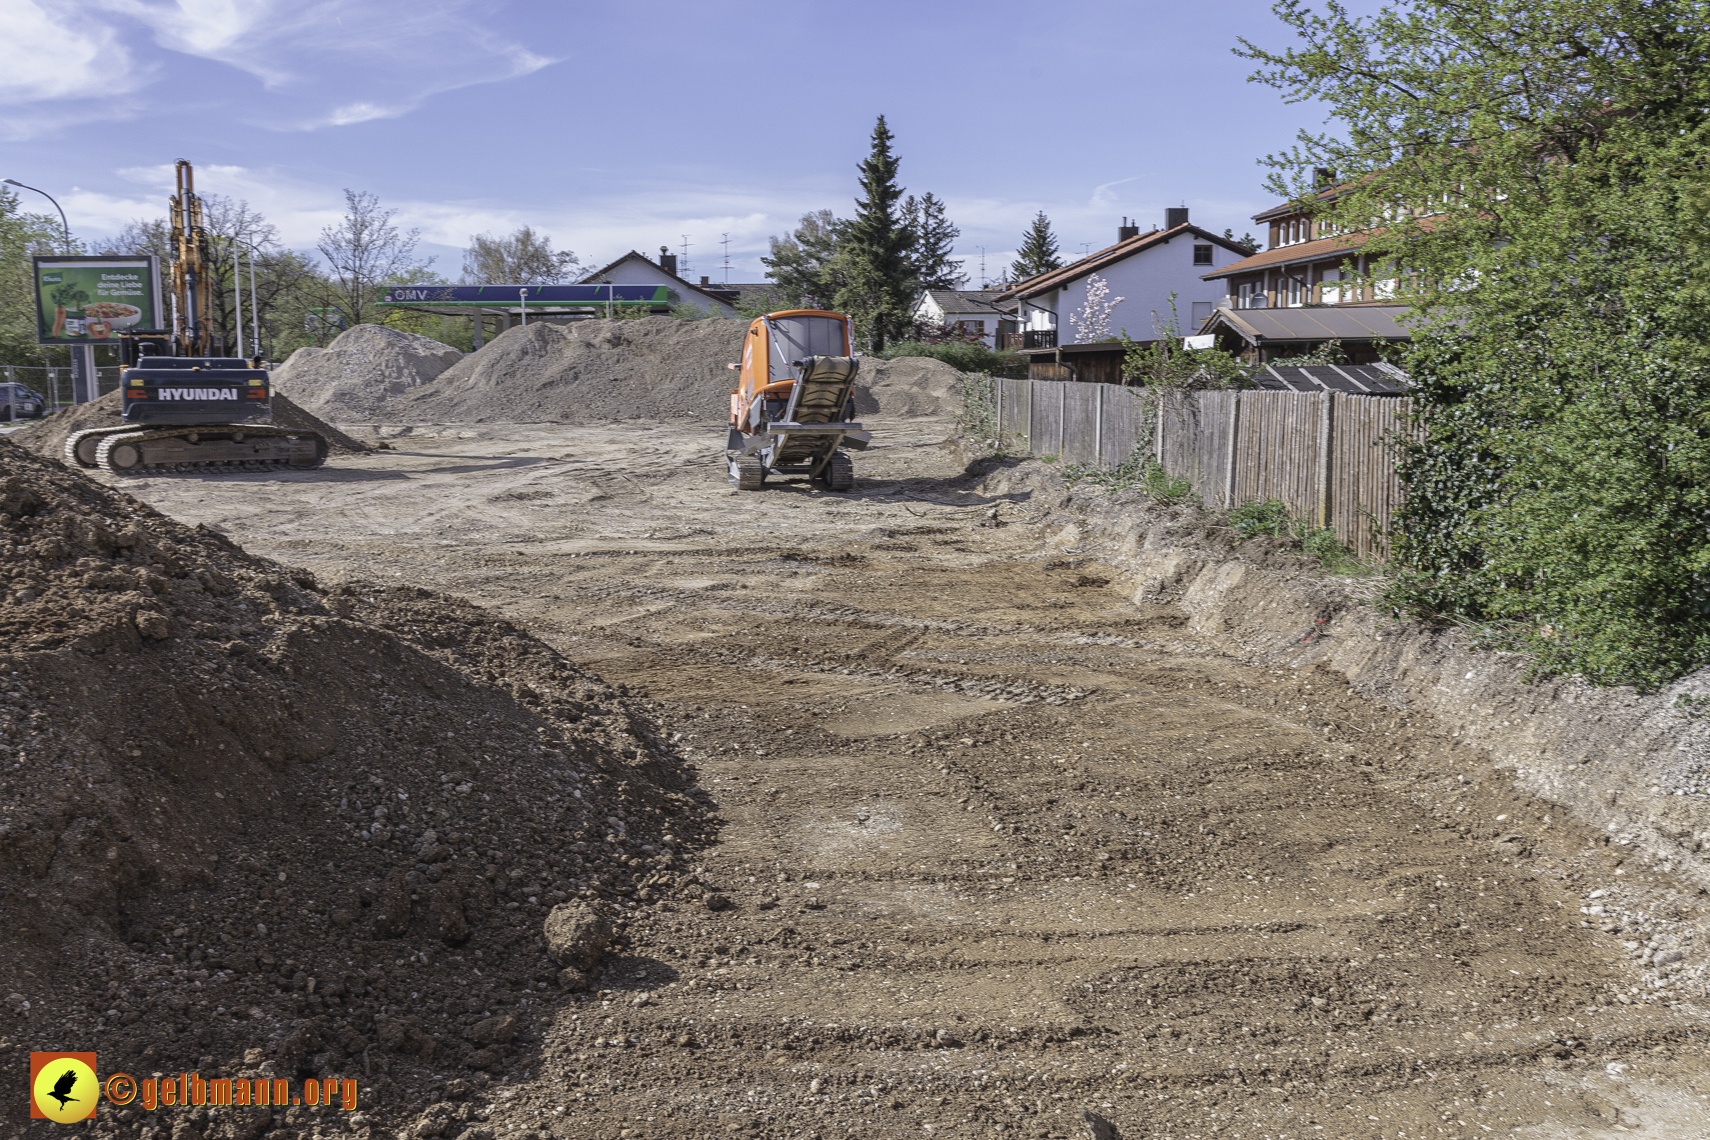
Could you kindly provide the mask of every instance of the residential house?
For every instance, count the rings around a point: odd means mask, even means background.
[[[733,286],[711,286],[703,276],[700,285],[693,284],[677,275],[677,257],[662,246],[658,263],[633,250],[604,267],[587,275],[582,280],[588,283],[609,283],[619,285],[664,285],[672,295],[674,303],[694,305],[714,316],[734,318],[738,316],[735,304],[737,297]]]
[[[1268,229],[1268,248],[1203,275],[1205,281],[1223,287],[1218,309],[1196,323],[1198,334],[1257,363],[1310,352],[1335,339],[1354,364],[1378,360],[1381,344],[1407,341],[1410,334],[1396,321],[1408,308],[1393,302],[1398,286],[1393,276],[1362,285],[1370,268],[1360,250],[1366,240],[1362,233],[1337,233],[1301,203],[1286,203],[1254,215],[1253,220]],[[1319,171],[1319,202],[1337,193],[1328,171]]]
[[[1027,279],[998,294],[993,303],[1013,314],[1020,332],[1021,352],[1030,358],[1030,374],[1036,379],[1069,379],[1119,383],[1122,349],[1110,343],[1081,343],[1072,317],[1086,308],[1090,281],[1095,275],[1106,284],[1108,301],[1121,297],[1107,320],[1110,337],[1122,334],[1142,343],[1156,339],[1160,326],[1170,320],[1172,295],[1181,327],[1192,328],[1208,318],[1225,291],[1221,282],[1206,281],[1204,274],[1245,260],[1250,251],[1233,240],[1190,224],[1187,207],[1166,209],[1164,226],[1141,233],[1137,224],[1124,219],[1116,243],[1060,269]]]
[[[922,292],[912,308],[912,318],[917,324],[921,323],[953,327],[967,336],[976,337],[989,348],[997,348],[999,332],[1012,331],[1013,322],[1007,320],[1005,312],[994,303],[1001,294],[1002,290],[941,290],[929,289]]]

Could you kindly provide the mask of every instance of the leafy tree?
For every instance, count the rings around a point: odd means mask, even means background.
[[[860,164],[862,197],[857,199],[856,215],[848,224],[839,249],[842,278],[834,304],[853,318],[856,327],[874,353],[882,352],[887,341],[907,335],[915,283],[910,253],[914,235],[898,208],[903,192],[897,181],[899,161],[890,148],[894,138],[882,114],[875,123],[869,157]]]
[[[1539,672],[1579,673],[1595,683],[1656,687],[1710,660],[1710,422],[1710,309],[1688,252],[1704,221],[1692,205],[1702,192],[1710,119],[1710,27],[1695,0],[1419,0],[1358,19],[1333,2],[1320,13],[1292,1],[1275,9],[1300,40],[1276,52],[1243,41],[1241,54],[1261,65],[1254,78],[1331,107],[1336,130],[1302,133],[1290,152],[1272,157],[1273,183],[1345,232],[1365,232],[1361,269],[1375,294],[1406,298],[1415,308],[1415,341],[1408,362],[1422,439],[1404,448],[1401,469],[1409,490],[1394,551],[1407,573],[1394,601],[1407,612],[1453,614],[1483,625],[1496,643],[1531,651]],[[1317,198],[1312,172],[1321,166],[1342,172],[1336,195]]]
[[[464,254],[462,283],[466,285],[548,285],[574,280],[582,269],[578,257],[571,251],[553,251],[551,237],[536,234],[530,226],[523,226],[507,236],[498,237],[488,234],[472,235]]]
[[[341,310],[349,327],[372,320],[379,287],[387,280],[400,280],[425,273],[434,258],[419,263],[414,257],[419,238],[419,230],[400,231],[391,222],[397,210],[382,208],[376,194],[345,189],[346,213],[337,224],[322,229],[317,248],[331,269],[322,291],[327,307]]]
[[[1047,216],[1041,209],[1024,235],[1017,257],[1010,267],[1009,274],[1014,281],[1019,282],[1063,267],[1057,241]]]
[[[776,286],[775,295],[780,303],[762,311],[766,312],[795,307],[823,308],[832,304],[840,286],[838,274],[842,266],[839,257],[840,247],[850,223],[836,217],[830,209],[803,214],[797,229],[789,237],[770,237],[770,256],[761,258]]]
[[[63,253],[63,234],[58,217],[27,213],[21,207],[20,196],[0,185],[0,363],[22,365],[60,364],[65,362],[65,350],[59,350],[52,356],[36,344],[35,277],[31,260],[33,256]]]
[[[926,289],[957,290],[964,288],[968,281],[967,275],[961,271],[961,262],[953,259],[953,248],[960,231],[947,217],[945,203],[928,191],[918,201],[912,194],[905,200],[903,212],[911,240],[910,262],[915,292]]]

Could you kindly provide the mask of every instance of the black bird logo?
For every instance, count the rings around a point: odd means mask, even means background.
[[[77,1081],[77,1074],[75,1068],[68,1068],[57,1080],[53,1089],[47,1094],[60,1102],[60,1107],[63,1109],[68,1101],[80,1099],[68,1096]]]

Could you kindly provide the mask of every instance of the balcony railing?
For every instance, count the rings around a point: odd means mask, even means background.
[[[1054,348],[1058,347],[1057,330],[1053,329],[1045,330],[1029,330],[1022,333],[1023,342],[1021,347],[1025,349]]]

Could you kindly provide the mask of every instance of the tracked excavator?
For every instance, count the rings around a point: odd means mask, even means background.
[[[743,490],[759,490],[770,475],[805,475],[835,492],[854,488],[853,461],[845,449],[863,450],[872,438],[854,418],[854,387],[860,362],[852,356],[849,317],[822,310],[786,310],[755,318],[745,335],[741,361],[726,366],[741,373],[738,385],[731,393],[726,455],[730,485]]]
[[[191,163],[177,161],[177,193],[171,198],[171,328],[120,330],[122,424],[74,432],[65,443],[66,464],[124,474],[146,474],[169,471],[304,470],[320,466],[327,457],[327,439],[312,431],[273,424],[271,379],[260,360],[212,356],[211,294],[209,244],[203,225],[202,203],[195,193]]]

